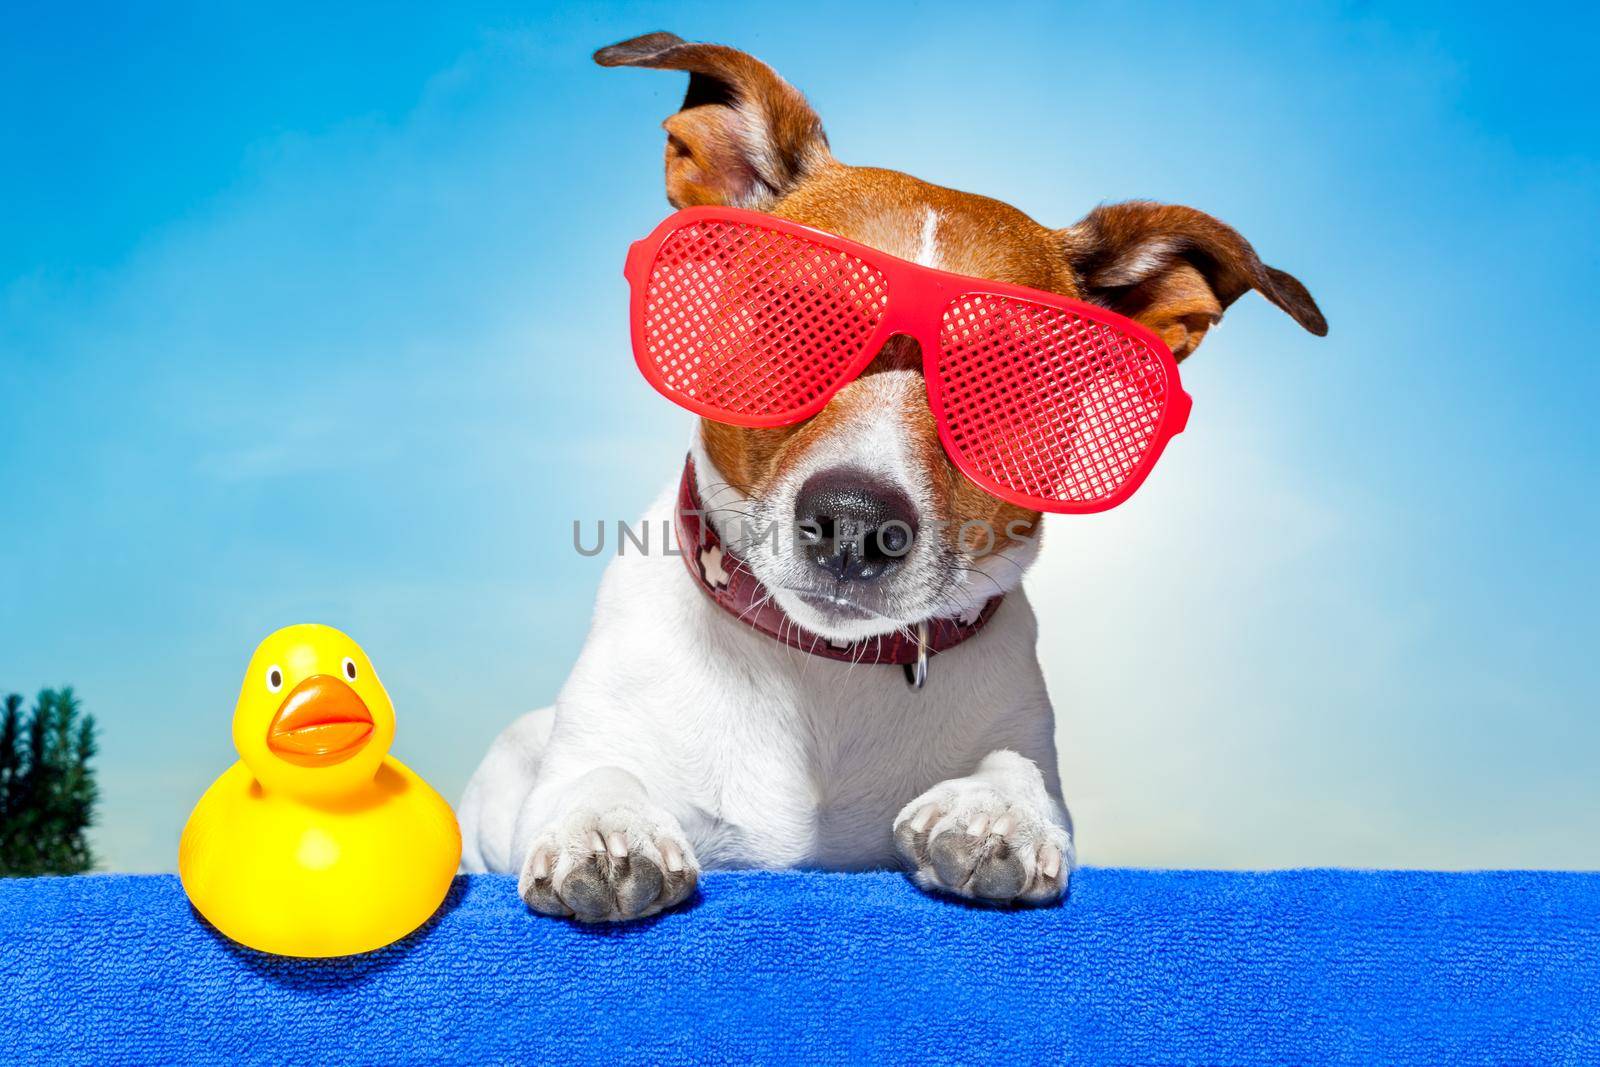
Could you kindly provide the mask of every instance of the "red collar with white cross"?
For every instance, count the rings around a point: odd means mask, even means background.
[[[903,631],[846,642],[835,641],[803,628],[782,610],[743,559],[725,547],[713,524],[706,520],[691,456],[685,463],[676,506],[676,527],[681,554],[691,577],[711,599],[742,622],[776,640],[813,655],[854,664],[902,665],[909,685],[920,690],[927,673],[927,658],[961,643],[981,629],[1000,605],[1001,595],[990,598],[970,621],[946,617],[924,620]]]

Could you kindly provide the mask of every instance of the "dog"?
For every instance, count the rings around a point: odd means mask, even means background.
[[[1075,862],[1073,832],[1058,773],[1053,712],[1035,651],[1037,622],[1019,581],[1038,551],[1040,513],[995,497],[961,474],[940,446],[914,339],[896,335],[813,417],[796,425],[752,429],[701,419],[683,477],[646,512],[645,530],[677,527],[691,566],[669,553],[619,553],[603,577],[587,642],[554,706],[524,715],[494,740],[460,803],[464,870],[516,873],[520,896],[535,911],[592,922],[646,917],[689,898],[704,867],[815,868],[844,871],[901,866],[926,890],[993,904],[1048,904],[1065,894]],[[934,186],[899,172],[838,163],[806,98],[761,61],[741,51],[653,32],[595,52],[599,65],[688,72],[684,107],[666,120],[665,187],[671,205],[742,207],[806,225],[928,267],[1077,298],[1121,313],[1156,334],[1179,361],[1192,354],[1229,305],[1252,288],[1317,336],[1327,325],[1303,284],[1262,262],[1244,237],[1211,216],[1187,207],[1135,202],[1099,206],[1074,225],[1052,230],[1000,201]],[[868,548],[738,537],[736,523],[818,519],[907,532],[894,559]],[[737,613],[722,602],[732,549],[764,594]],[[915,661],[867,654],[887,640],[904,650],[911,634]],[[943,627],[944,645],[928,660],[929,620]],[[684,526],[685,500],[703,517]],[[993,536],[966,537],[973,523]]]

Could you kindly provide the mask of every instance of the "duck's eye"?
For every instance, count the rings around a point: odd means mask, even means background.
[[[283,674],[281,670],[278,666],[274,665],[269,667],[266,673],[266,684],[269,692],[275,693],[281,690],[283,686]]]
[[[346,657],[343,662],[343,670],[346,678],[351,681],[355,680],[357,676],[357,668],[352,658]]]

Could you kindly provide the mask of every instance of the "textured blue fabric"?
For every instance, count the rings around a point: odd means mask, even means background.
[[[298,1063],[819,1061],[1103,1062],[1600,1063],[1600,874],[1300,871],[1259,874],[1089,869],[1077,873],[1070,902],[1046,911],[996,911],[929,899],[896,874],[711,873],[692,907],[623,928],[587,928],[526,913],[509,878],[461,878],[435,922],[398,945],[363,958],[312,962],[268,957],[234,947],[195,916],[174,878],[117,876],[0,881],[0,1061]]]

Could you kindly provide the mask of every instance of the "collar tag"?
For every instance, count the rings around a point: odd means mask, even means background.
[[[916,625],[917,645],[917,655],[914,661],[903,666],[907,683],[912,690],[920,691],[925,684],[928,674],[928,650],[927,646],[928,632],[927,621],[921,621]]]
[[[918,621],[911,635],[899,631],[850,642],[833,642],[800,626],[775,603],[770,591],[754,575],[743,559],[723,544],[701,503],[691,454],[685,461],[675,515],[680,554],[691,577],[707,596],[739,620],[770,637],[812,655],[854,664],[895,664],[903,666],[906,683],[914,690],[921,690],[926,682],[930,657],[957,645],[979,631],[994,613],[1003,597],[993,596],[970,618],[938,618]]]

